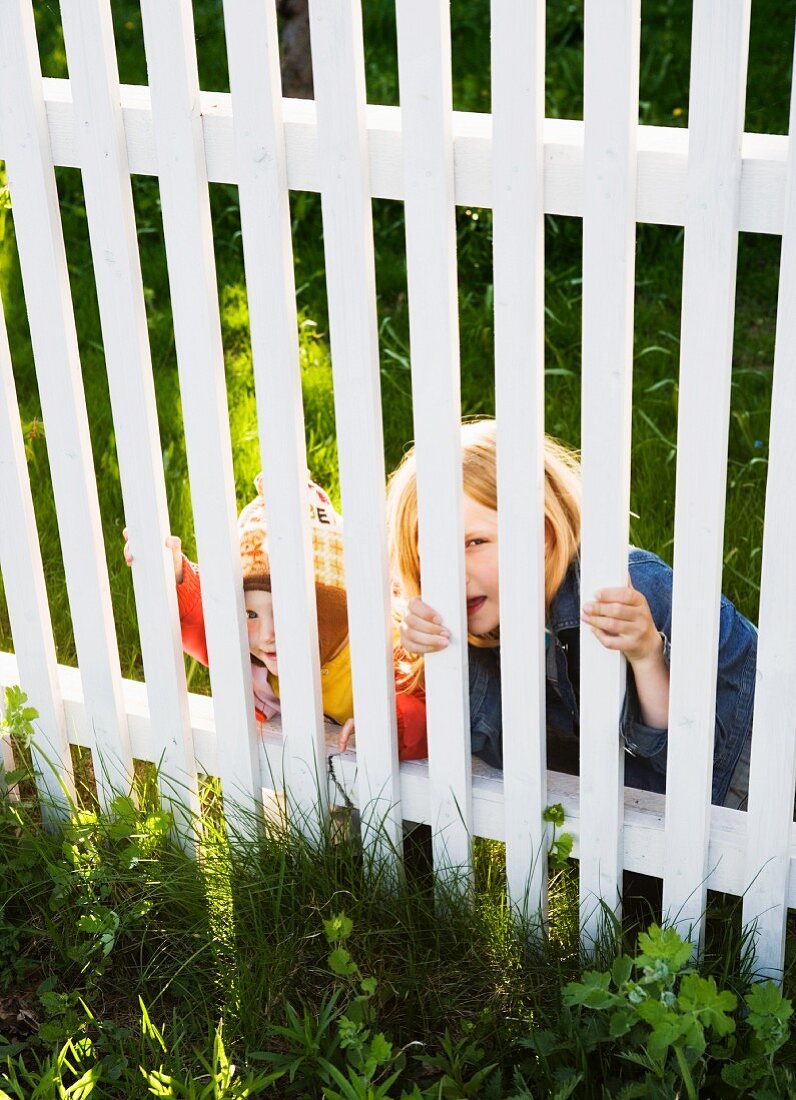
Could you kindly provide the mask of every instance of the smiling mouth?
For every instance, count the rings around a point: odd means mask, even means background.
[[[486,601],[486,596],[479,596],[467,600],[467,611],[468,615],[473,615],[483,606]]]
[[[250,658],[251,664],[257,667],[264,668],[266,667],[265,662],[252,653],[250,653]],[[265,655],[268,660],[276,663],[277,657],[276,651],[266,653]]]

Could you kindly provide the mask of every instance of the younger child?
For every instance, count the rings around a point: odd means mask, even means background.
[[[321,673],[323,713],[344,727],[346,741],[353,731],[353,695],[343,559],[342,520],[325,492],[316,484],[308,480],[307,495],[311,521]],[[261,473],[255,480],[257,495],[239,514],[238,526],[256,718],[264,722],[280,712],[277,644],[274,623],[265,503]],[[206,666],[208,662],[199,568],[181,553],[180,539],[170,535],[166,543],[173,553],[183,649]],[[397,720],[400,760],[426,756],[425,707],[422,696],[398,694],[397,699]],[[125,559],[129,565],[134,561],[125,528]],[[396,672],[400,687],[401,671]]]
[[[577,456],[549,438],[545,441],[545,526],[546,684],[548,767],[573,774],[578,774],[580,620],[586,623],[604,646],[624,653],[628,663],[627,689],[619,729],[626,751],[625,781],[628,786],[662,792],[665,788],[673,571],[654,554],[634,548],[628,550],[629,585],[603,589],[581,606],[579,563],[580,521],[580,477]],[[496,441],[494,420],[483,420],[462,425],[466,586],[470,680],[472,751],[494,766],[502,768],[497,528]],[[756,628],[722,596],[720,621],[712,802],[739,808],[746,804],[757,640]],[[401,626],[401,644],[415,658],[408,688],[422,695],[422,656],[444,649],[450,636],[439,617],[420,597],[421,586],[414,451],[410,451],[391,478],[387,494],[393,569],[409,605]]]

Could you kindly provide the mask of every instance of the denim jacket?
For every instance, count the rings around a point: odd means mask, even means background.
[[[734,771],[751,732],[756,664],[757,629],[722,595],[720,617],[712,801],[719,805],[725,801]],[[573,563],[551,606],[546,666],[548,768],[578,773],[580,583],[579,564]],[[494,767],[502,767],[502,725],[498,650],[469,647],[471,740],[472,751]],[[625,785],[664,793],[665,789],[667,730],[650,727],[642,722],[632,672],[628,665],[626,693],[618,731],[626,748]],[[629,570],[633,586],[646,597],[655,626],[663,637],[664,659],[670,661],[673,570],[654,554],[631,547],[629,554]]]

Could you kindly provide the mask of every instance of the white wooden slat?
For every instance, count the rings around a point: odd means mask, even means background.
[[[684,225],[686,204],[688,132],[685,128],[639,126],[637,220],[646,224]],[[783,223],[787,136],[747,133],[743,139],[739,230],[780,235]],[[545,149],[545,212],[571,216],[582,215],[583,175],[583,123],[575,120],[546,118],[544,125]],[[457,205],[488,207],[492,206],[491,151],[492,115],[485,113],[453,112],[454,188]],[[365,108],[372,196],[403,199],[400,108],[373,104]],[[307,100],[285,100],[284,104],[285,142],[289,189],[319,191],[315,103]],[[200,102],[209,181],[238,183],[234,157],[230,95],[218,92],[200,92]],[[122,84],[122,106],[131,172],[156,175],[156,161],[148,87]],[[77,140],[68,81],[45,78],[44,87],[55,164],[78,167]],[[0,160],[4,139],[0,129]]]
[[[188,827],[199,814],[198,785],[190,735],[184,664],[179,630],[172,556],[164,545],[169,526],[132,192],[119,101],[119,85],[109,0],[63,0],[61,11],[81,146],[82,173],[126,517],[135,556],[133,576],[145,674],[155,717],[162,802],[179,816],[183,807],[189,811]]]
[[[382,861],[400,850],[401,834],[392,642],[391,591],[386,539],[385,478],[372,216],[365,136],[365,77],[361,0],[314,0],[310,5],[314,83],[318,114],[318,143],[339,463],[345,531],[345,553],[357,737],[357,756],[363,840]]]
[[[53,817],[66,815],[70,796],[74,801],[74,782],[64,710],[57,677],[55,648],[31,493],[3,308],[0,301],[0,504],[0,563],[22,689],[27,693],[29,702],[38,712],[37,739],[31,747],[44,814]],[[14,762],[9,741],[2,737],[3,767],[13,771]]]
[[[755,924],[758,937],[753,947],[759,974],[781,981],[784,967],[790,861],[789,840],[793,822],[794,790],[796,783],[796,679],[792,672],[796,641],[796,576],[792,567],[796,545],[796,510],[792,488],[796,482],[796,454],[793,447],[792,411],[796,405],[796,374],[791,367],[796,357],[796,317],[792,308],[796,295],[796,85],[791,91],[790,146],[785,221],[782,244],[773,383],[761,583],[760,620],[748,812],[747,887],[743,900],[743,926]]]
[[[316,828],[326,800],[317,623],[306,491],[307,475],[289,205],[286,181],[276,18],[273,0],[259,6],[234,0],[224,6],[231,89],[235,108],[235,145],[256,391],[259,413],[260,444],[269,527],[269,553],[272,563],[275,622],[279,648],[280,688],[291,801],[299,819]]]
[[[689,113],[689,190],[685,232],[678,428],[671,678],[668,753],[664,915],[687,931],[694,942],[700,941],[706,899],[719,621],[739,205],[740,153],[743,122],[750,11],[749,0],[725,0],[694,5]]]
[[[261,804],[250,665],[244,619],[241,570],[236,521],[230,433],[214,261],[209,198],[199,112],[198,79],[191,10],[188,0],[146,0],[141,4],[145,46],[151,93],[161,201],[192,499],[202,577],[203,602],[217,729],[224,742],[220,773],[228,824],[247,831],[252,825],[251,809]]]
[[[495,338],[495,394],[498,442],[499,549],[502,701],[507,878],[510,900],[531,913],[546,913],[547,831],[541,817],[547,804],[544,645],[544,263],[543,158],[545,4],[538,2],[493,0],[492,8],[493,226]]]
[[[437,610],[451,632],[450,646],[426,661],[427,708],[434,858],[436,867],[470,867],[471,799],[463,536],[456,252],[451,131],[451,55],[448,5],[442,0],[398,0],[396,7],[403,146],[407,264],[421,566],[423,599]]]
[[[600,588],[626,585],[629,532],[630,459],[635,251],[636,164],[640,31],[640,0],[606,6],[590,1],[586,6],[584,69],[584,126],[582,397],[583,526],[582,535],[581,600],[591,599]],[[580,730],[580,781],[582,826],[580,868],[581,922],[587,937],[596,935],[602,916],[598,899],[618,909],[622,885],[623,758],[618,732],[627,672],[622,655],[604,648],[585,625],[581,631]]]
[[[78,658],[83,674],[99,757],[94,763],[101,800],[106,806],[115,792],[126,789],[132,777],[132,761],[121,699],[121,679],[77,342],[55,180],[50,151],[32,9],[26,0],[2,0],[0,7],[0,99],[14,221],[36,365]]]

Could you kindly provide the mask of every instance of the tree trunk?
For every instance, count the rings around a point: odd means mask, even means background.
[[[280,43],[281,49],[281,70],[283,95],[287,97],[309,99],[314,97],[311,57],[308,0],[278,0],[277,11],[281,19]]]

